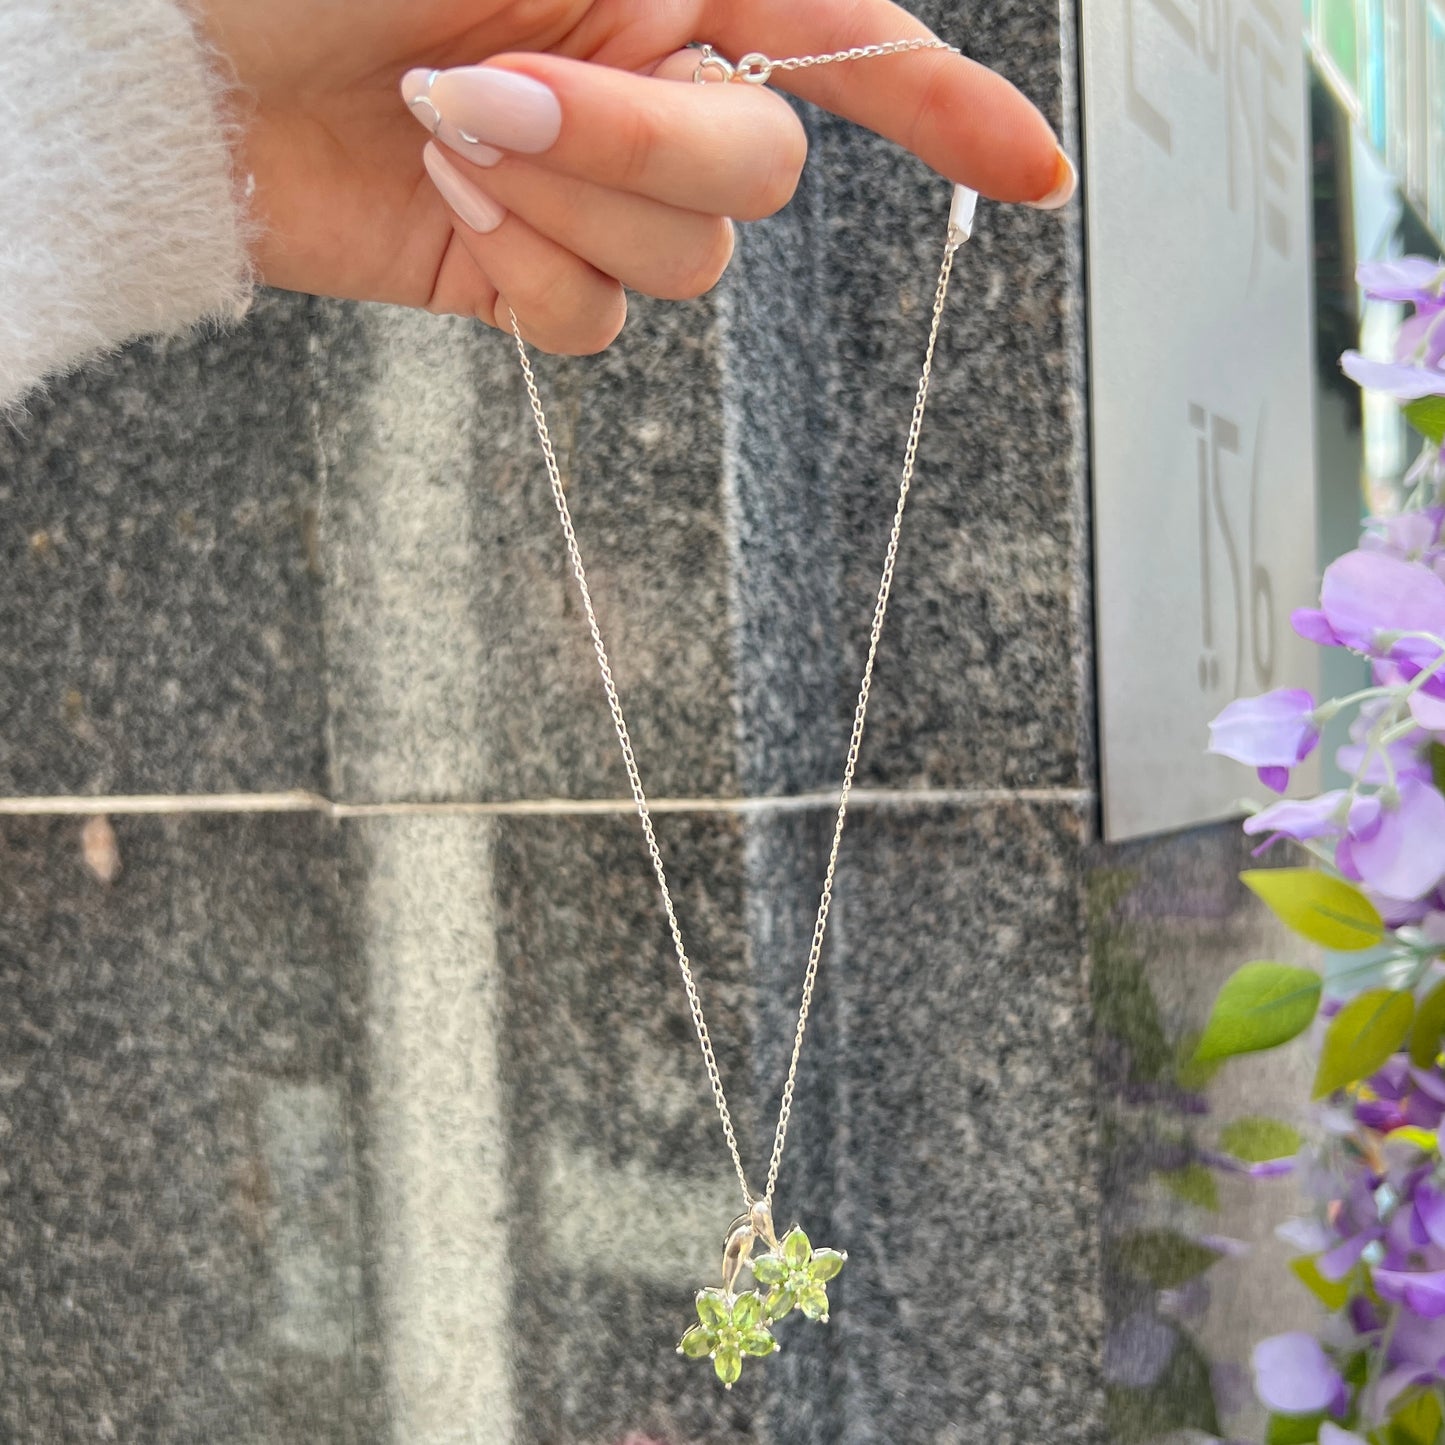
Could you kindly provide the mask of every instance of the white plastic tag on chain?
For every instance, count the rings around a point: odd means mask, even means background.
[[[979,196],[977,192],[961,185],[955,185],[948,224],[951,233],[956,233],[960,240],[966,241],[970,238]]]

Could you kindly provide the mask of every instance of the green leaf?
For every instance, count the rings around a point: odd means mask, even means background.
[[[804,1288],[798,1293],[798,1306],[804,1315],[811,1320],[827,1319],[829,1309],[828,1299],[825,1287],[815,1283]]]
[[[1172,1356],[1163,1374],[1150,1387],[1130,1388],[1111,1384],[1106,1387],[1107,1439],[1120,1442],[1156,1441],[1162,1437],[1176,1438],[1176,1432],[1191,1430],[1213,1438],[1222,1434],[1213,1394],[1210,1365],[1188,1335],[1178,1334],[1175,1338]]]
[[[745,1331],[740,1337],[740,1347],[744,1353],[757,1357],[766,1357],[778,1348],[777,1340],[762,1327]]]
[[[1168,1070],[1174,1060],[1142,958],[1121,939],[1101,930],[1091,934],[1091,945],[1098,963],[1091,980],[1091,995],[1099,1036],[1122,1044],[1127,1051],[1129,1078],[1139,1082],[1156,1080]]]
[[[1312,1022],[1320,1000],[1321,980],[1312,970],[1268,962],[1254,962],[1242,966],[1222,986],[1195,1054],[1196,1059],[1205,1062],[1275,1047],[1297,1036]]]
[[[752,1273],[759,1284],[769,1286],[779,1283],[788,1275],[788,1267],[779,1257],[771,1255],[765,1255],[752,1260]]]
[[[1341,1309],[1348,1301],[1351,1291],[1349,1280],[1335,1281],[1328,1280],[1320,1273],[1315,1257],[1299,1257],[1290,1261],[1289,1268],[1307,1289],[1331,1312]]]
[[[730,1314],[726,1297],[722,1291],[714,1289],[707,1289],[698,1292],[696,1299],[696,1307],[699,1318],[703,1325],[717,1329],[728,1322]]]
[[[1445,745],[1438,742],[1432,742],[1427,750],[1432,772],[1432,779],[1437,790],[1445,792]]]
[[[1197,1093],[1204,1092],[1225,1065],[1226,1059],[1220,1058],[1203,1061],[1197,1058],[1196,1051],[1202,1036],[1200,1032],[1192,1031],[1181,1036],[1177,1044],[1173,1066],[1173,1078],[1178,1087],[1186,1092]]]
[[[1428,992],[1418,1005],[1410,1035],[1410,1055],[1417,1067],[1429,1069],[1439,1055],[1442,1036],[1445,1032],[1445,981],[1441,981]]]
[[[808,1263],[812,1254],[811,1245],[807,1235],[799,1228],[793,1228],[782,1242],[782,1255],[785,1262],[793,1268],[800,1268]]]
[[[825,1283],[838,1275],[841,1271],[846,1260],[846,1254],[831,1249],[823,1248],[814,1251],[809,1269],[809,1276],[814,1283]]]
[[[1438,1132],[1411,1125],[1406,1125],[1391,1131],[1388,1136],[1391,1143],[1402,1143],[1411,1145],[1428,1155],[1438,1153],[1440,1142]]]
[[[1403,408],[1404,417],[1413,428],[1431,442],[1440,445],[1445,438],[1445,396],[1426,396],[1406,403]]]
[[[715,1333],[706,1326],[700,1324],[690,1328],[681,1339],[678,1349],[688,1359],[700,1359],[710,1354],[715,1344]]]
[[[1220,1203],[1217,1182],[1211,1170],[1199,1163],[1192,1163],[1177,1170],[1162,1173],[1159,1177],[1166,1187],[1182,1200],[1210,1211],[1219,1211]]]
[[[732,1309],[731,1320],[734,1327],[741,1331],[750,1330],[759,1324],[763,1317],[763,1301],[757,1293],[751,1291],[742,1294],[737,1298]]]
[[[794,1309],[797,1299],[795,1291],[779,1286],[772,1290],[766,1298],[764,1306],[765,1313],[770,1321],[775,1321],[784,1317]]]
[[[1245,1116],[1230,1122],[1220,1131],[1220,1145],[1222,1150],[1242,1162],[1253,1164],[1291,1157],[1298,1152],[1302,1142],[1300,1134],[1287,1123],[1262,1116]]]
[[[1307,1445],[1318,1440],[1320,1427],[1328,1417],[1324,1412],[1308,1416],[1293,1416],[1273,1415],[1269,1417],[1265,1445]]]
[[[1402,1445],[1437,1445],[1442,1425],[1442,1411],[1438,1396],[1432,1391],[1424,1391],[1393,1412],[1390,1422],[1392,1436],[1398,1436]]]
[[[1171,1067],[1173,1052],[1163,1026],[1143,957],[1134,939],[1134,928],[1124,919],[1120,905],[1138,883],[1135,871],[1103,867],[1090,872],[1086,896],[1090,959],[1090,990],[1096,1036],[1113,1048],[1121,1048],[1130,1082],[1156,1081]]]
[[[1290,929],[1325,947],[1341,951],[1361,950],[1378,944],[1384,935],[1383,919],[1368,898],[1353,885],[1312,868],[1251,870],[1241,873],[1240,878]]]
[[[740,1377],[742,1366],[741,1351],[735,1346],[728,1345],[719,1347],[714,1358],[715,1372],[724,1385],[730,1388]]]
[[[1140,1230],[1120,1237],[1116,1244],[1121,1264],[1133,1275],[1160,1289],[1174,1288],[1202,1273],[1216,1262],[1220,1256],[1216,1251],[1172,1231],[1162,1230]]]
[[[1330,1024],[1325,1035],[1312,1095],[1318,1099],[1374,1073],[1401,1047],[1410,1029],[1414,1011],[1413,997],[1408,993],[1375,988],[1347,1002]]]

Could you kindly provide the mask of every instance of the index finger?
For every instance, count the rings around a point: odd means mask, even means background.
[[[924,50],[774,73],[770,82],[899,143],[945,177],[998,201],[1061,206],[1073,191],[1074,171],[1043,114],[1006,79],[967,57],[941,50]],[[911,14],[887,0],[790,0],[707,0],[699,32],[732,61],[756,50],[775,60],[900,40],[933,38],[933,33]]]

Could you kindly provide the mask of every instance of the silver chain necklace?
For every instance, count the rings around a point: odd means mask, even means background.
[[[815,1247],[796,1224],[779,1239],[772,1221],[772,1204],[789,1125],[797,1075],[832,900],[835,872],[863,733],[877,651],[893,582],[903,517],[911,485],[937,342],[956,250],[970,236],[977,194],[957,185],[933,303],[930,328],[910,424],[896,506],[882,570],[848,748],[829,855],[805,973],[791,1057],[782,1096],[765,1188],[759,1196],[749,1186],[703,1009],[681,931],[608,653],[602,636],[534,372],[514,312],[511,326],[552,492],[653,871],[658,884],[690,1010],[724,1135],[743,1196],[744,1211],[729,1228],[723,1249],[723,1287],[700,1289],[695,1298],[698,1322],[684,1334],[677,1351],[690,1358],[710,1358],[726,1389],[739,1378],[744,1356],[765,1357],[778,1349],[771,1327],[795,1310],[812,1320],[828,1320],[827,1282],[841,1271],[847,1253]],[[928,38],[859,47],[833,53],[774,60],[754,52],[733,65],[705,44],[693,80],[764,84],[773,73],[924,49],[958,51],[942,40]],[[757,1288],[739,1293],[735,1286],[743,1269],[751,1269]],[[753,1257],[760,1241],[767,1252]]]

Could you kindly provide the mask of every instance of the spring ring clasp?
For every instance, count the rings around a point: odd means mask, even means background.
[[[775,64],[766,56],[757,52],[748,53],[735,65],[723,57],[709,43],[700,46],[700,57],[693,77],[694,83],[703,84],[714,78],[725,83],[735,81],[758,85],[767,84]]]

